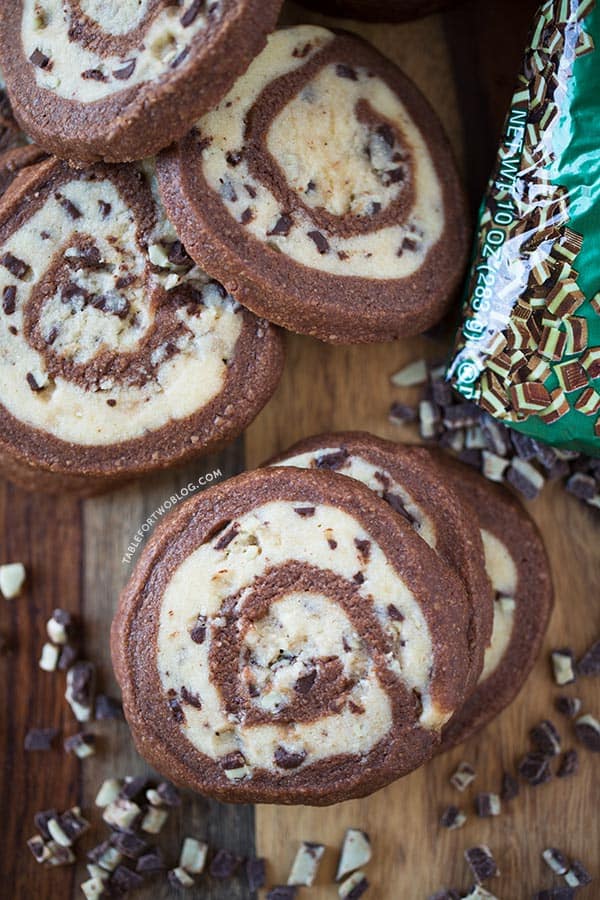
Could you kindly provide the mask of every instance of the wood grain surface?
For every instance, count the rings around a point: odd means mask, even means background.
[[[102,689],[115,693],[107,639],[117,595],[133,565],[122,561],[130,540],[147,516],[177,489],[205,473],[221,470],[222,478],[257,464],[299,438],[321,430],[362,428],[386,437],[414,441],[412,430],[400,431],[387,423],[387,410],[392,399],[415,400],[416,394],[391,388],[387,377],[404,363],[420,355],[439,357],[446,347],[427,338],[376,347],[327,347],[309,339],[289,336],[287,368],[276,396],[238,443],[223,454],[99,498],[79,502],[66,497],[32,496],[0,482],[0,562],[23,560],[28,570],[28,587],[18,600],[0,602],[0,725],[2,845],[0,856],[0,899],[70,900],[81,895],[78,885],[86,876],[83,866],[50,871],[37,865],[25,847],[35,810],[80,804],[99,826],[92,799],[102,778],[147,771],[134,749],[125,723],[95,723],[100,742],[98,755],[80,763],[57,748],[49,753],[23,753],[23,738],[29,726],[60,726],[61,739],[77,730],[63,696],[64,676],[42,673],[37,667],[47,617],[56,605],[82,615],[86,656],[98,664]],[[326,809],[226,806],[188,795],[159,842],[174,859],[183,834],[194,834],[243,855],[257,852],[268,858],[270,884],[285,882],[299,840],[323,841],[328,848],[316,887],[302,896],[324,900],[338,896],[332,881],[338,847],[347,826],[358,826],[370,832],[375,855],[368,869],[372,900],[423,900],[440,886],[468,887],[469,877],[462,851],[476,842],[490,844],[502,873],[489,887],[501,900],[524,900],[553,881],[539,854],[549,844],[583,860],[599,880],[600,821],[598,815],[600,788],[597,757],[583,750],[579,775],[535,789],[524,788],[496,820],[477,820],[471,808],[477,790],[498,790],[501,774],[528,748],[527,729],[552,712],[554,688],[548,664],[548,649],[568,643],[579,653],[600,633],[600,519],[555,486],[530,506],[550,551],[557,601],[544,653],[518,700],[479,736],[372,797]],[[413,77],[437,109],[451,137],[474,211],[490,166],[535,3],[531,0],[478,0],[423,21],[395,27],[341,23],[373,41]],[[207,877],[185,896],[227,900],[251,897],[241,879],[221,885]],[[449,786],[448,777],[461,758],[474,764],[478,780],[463,796]],[[441,809],[454,801],[470,815],[461,831],[445,832],[437,826]],[[582,698],[588,710],[600,713],[598,687],[588,678],[567,691]],[[290,3],[284,9],[284,22],[327,21]],[[166,899],[176,893],[153,882],[137,896]],[[600,897],[598,881],[581,893],[582,900]],[[82,843],[88,849],[104,832],[97,827]],[[558,722],[568,748],[573,741],[563,720]]]

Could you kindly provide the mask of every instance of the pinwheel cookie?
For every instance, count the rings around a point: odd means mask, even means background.
[[[312,335],[326,341],[351,343],[389,340],[423,331],[442,317],[460,281],[466,257],[468,240],[463,195],[448,143],[436,115],[411,81],[372,47],[356,37],[311,26],[301,26],[272,33],[266,47],[216,108],[202,118],[179,144],[162,154],[158,162],[160,190],[170,217],[194,259],[222,281],[235,298],[255,312],[291,330]]]
[[[5,0],[0,10],[0,62],[17,119],[36,142],[58,156],[89,161],[129,162],[152,154],[182,136],[196,118],[211,108],[221,98],[264,45],[266,35],[274,27],[282,0],[123,0],[108,3],[101,0]]]
[[[462,582],[406,521],[364,485],[331,472],[268,467],[230,480],[188,500],[155,532],[122,596],[112,630],[112,653],[116,673],[123,692],[124,709],[138,749],[150,763],[182,785],[230,801],[325,804],[367,794],[420,765],[437,747],[441,728],[463,700],[467,673],[469,606]]]
[[[94,491],[117,481],[185,460],[218,447],[237,436],[266,402],[278,381],[282,365],[282,344],[276,329],[239,307],[221,286],[196,267],[179,242],[160,205],[151,164],[71,168],[67,163],[51,159],[24,170],[6,193],[0,208],[0,467],[4,474],[34,489]]]

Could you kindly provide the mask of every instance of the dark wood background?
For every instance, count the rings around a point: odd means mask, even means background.
[[[242,439],[225,453],[84,503],[65,497],[32,496],[0,481],[0,562],[24,561],[30,578],[22,598],[0,604],[0,635],[6,645],[0,657],[0,730],[2,845],[0,856],[0,898],[63,900],[82,896],[77,885],[87,877],[82,866],[50,871],[36,864],[24,845],[34,831],[32,818],[35,810],[79,804],[99,823],[92,801],[102,778],[146,771],[123,723],[95,723],[100,742],[98,755],[81,763],[57,749],[48,753],[24,753],[23,740],[28,727],[58,726],[65,736],[76,731],[64,694],[64,675],[43,673],[36,667],[49,614],[56,605],[79,614],[84,622],[85,654],[99,665],[102,688],[115,693],[108,649],[109,626],[118,594],[131,567],[121,561],[134,532],[161,501],[199,474],[220,468],[224,477],[253,466],[300,437],[325,429],[363,428],[391,438],[415,439],[410,429],[401,434],[386,422],[387,409],[392,399],[417,399],[409,390],[402,395],[389,386],[388,375],[419,354],[437,355],[441,350],[426,339],[376,347],[327,347],[309,339],[289,336],[287,369],[277,394]],[[463,830],[443,834],[437,826],[440,810],[458,797],[446,780],[457,762],[464,758],[476,765],[478,790],[497,790],[501,773],[526,748],[528,727],[551,713],[554,690],[548,667],[547,649],[569,643],[580,653],[600,631],[600,519],[558,488],[549,488],[532,507],[551,554],[558,601],[544,655],[517,701],[486,730],[462,747],[372,797],[324,810],[275,807],[228,807],[189,795],[160,840],[174,859],[183,834],[207,835],[214,845],[267,856],[271,883],[285,881],[298,840],[321,840],[329,847],[318,884],[309,894],[317,900],[338,896],[331,882],[339,841],[349,824],[369,830],[376,850],[369,871],[372,900],[421,900],[444,884],[467,888],[470,879],[461,853],[469,845],[483,841],[492,847],[503,874],[490,888],[504,900],[523,900],[552,881],[539,855],[550,844],[583,859],[599,877],[598,761],[584,751],[579,776],[534,790],[526,788],[498,820],[477,820],[473,815]],[[398,27],[346,24],[374,42],[413,77],[437,109],[452,139],[474,213],[491,165],[533,11],[535,0],[476,0],[422,21]],[[186,896],[225,900],[250,897],[240,880],[221,885],[206,878]],[[327,21],[290,3],[284,9],[285,22]],[[575,686],[591,711],[600,712],[597,688],[589,683]],[[155,883],[139,896],[158,898],[174,896],[174,892]],[[90,847],[104,832],[97,827],[82,845]],[[458,798],[468,811],[474,791]],[[600,897],[598,883],[581,896]]]

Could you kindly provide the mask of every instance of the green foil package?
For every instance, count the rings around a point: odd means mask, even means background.
[[[504,129],[496,163],[481,207],[478,234],[465,297],[463,317],[448,375],[456,390],[511,427],[552,445],[600,456],[600,7],[592,0],[546,0],[539,9]]]

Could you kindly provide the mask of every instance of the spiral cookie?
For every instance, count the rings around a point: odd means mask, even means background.
[[[376,22],[400,22],[420,18],[441,10],[457,2],[457,0],[298,0],[303,5],[328,15],[345,17]]]
[[[231,479],[187,501],[153,536],[121,598],[112,630],[112,655],[128,721],[139,751],[152,764],[184,786],[230,801],[326,804],[368,794],[424,762],[437,745],[440,729],[463,698],[466,671],[468,606],[461,582],[403,519],[362,484],[331,472],[269,467]]]
[[[160,189],[169,214],[193,258],[223,282],[240,303],[284,327],[328,341],[350,343],[387,340],[424,331],[443,315],[463,272],[467,242],[463,196],[449,146],[438,119],[414,85],[390,62],[359,38],[311,26],[300,26],[271,34],[266,47],[215,110],[203,117],[180,143],[160,156],[158,166]]]
[[[185,460],[230,441],[249,423],[272,393],[282,369],[282,341],[275,329],[240,308],[228,295],[193,264],[166,219],[158,198],[152,165],[93,166],[76,169],[55,159],[24,170],[4,197],[0,210],[0,467],[4,473],[32,488],[95,490],[115,481]]]
[[[485,649],[489,646],[492,632],[493,598],[489,580],[485,572],[483,543],[478,529],[473,527],[474,512],[446,482],[424,456],[412,454],[409,448],[359,432],[343,432],[320,435],[300,441],[270,464],[331,470],[358,480],[371,489],[411,524],[420,535],[459,576],[463,582],[469,600],[471,619],[469,630],[469,662],[466,686],[467,691],[475,686],[482,670]]]
[[[58,156],[83,160],[121,162],[149,156],[184,134],[194,120],[217,103],[264,45],[266,35],[275,25],[282,0],[113,0],[107,3],[102,0],[9,0],[0,8],[0,60],[15,114],[29,135],[39,144]]]
[[[441,752],[464,741],[490,721],[511,703],[520,690],[539,655],[548,624],[553,602],[553,592],[549,564],[541,538],[535,524],[518,501],[506,489],[491,484],[470,468],[440,453],[435,453],[440,471],[458,492],[467,497],[476,514],[481,529],[485,551],[486,566],[495,594],[492,642],[485,654],[484,665],[477,688],[444,728]],[[434,454],[424,449],[412,449],[413,454],[432,459]]]

